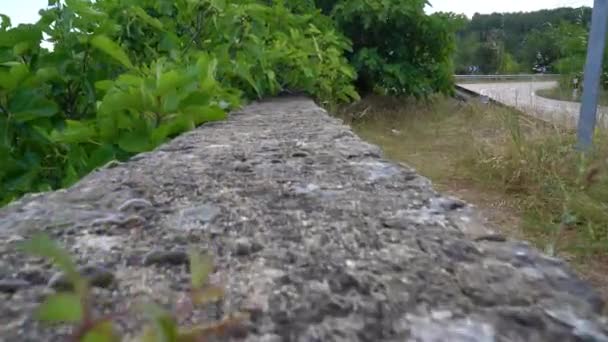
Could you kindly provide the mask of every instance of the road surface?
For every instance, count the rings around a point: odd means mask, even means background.
[[[556,81],[542,81],[538,82],[528,81],[529,82],[473,83],[463,83],[458,85],[462,87],[488,97],[509,106],[514,107],[530,115],[546,121],[571,128],[576,128],[580,109],[580,103],[554,100],[535,95],[537,90],[550,88],[558,86]],[[604,107],[598,107],[598,123],[604,127],[608,127],[607,120],[603,118],[608,114],[608,108]]]

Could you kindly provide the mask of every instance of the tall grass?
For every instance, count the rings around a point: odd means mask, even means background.
[[[595,155],[585,157],[573,148],[575,141],[575,133],[537,124],[528,126],[525,133],[522,133],[521,115],[507,111],[494,113],[503,120],[506,130],[510,136],[502,146],[488,142],[478,146],[475,157],[463,160],[463,164],[474,170],[470,175],[490,186],[498,186],[507,194],[514,194],[523,199],[522,203],[524,211],[524,229],[538,235],[544,236],[546,251],[552,254],[559,248],[590,255],[608,252],[608,178],[606,174],[606,140],[604,135],[598,134],[595,141],[599,148]]]
[[[449,188],[451,184],[465,182],[482,191],[500,192],[521,214],[521,229],[527,237],[551,254],[563,252],[581,257],[591,257],[599,254],[608,255],[608,134],[598,131],[595,138],[597,149],[593,155],[583,156],[574,149],[575,133],[534,119],[512,110],[491,105],[464,103],[449,98],[437,97],[425,103],[393,98],[372,97],[339,110],[338,115],[345,119],[365,138],[383,147],[388,157],[409,163],[434,181]]]

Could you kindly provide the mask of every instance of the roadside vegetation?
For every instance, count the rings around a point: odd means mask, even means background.
[[[337,114],[351,124],[357,133],[365,139],[382,147],[389,158],[407,163],[432,180],[439,190],[455,194],[479,206],[486,216],[503,232],[510,236],[530,240],[547,253],[568,259],[599,286],[606,287],[604,262],[608,259],[608,135],[598,131],[596,138],[598,149],[595,155],[585,159],[574,149],[575,133],[531,118],[513,110],[473,102],[465,103],[443,96],[438,96],[424,103],[417,101],[375,96],[350,105],[341,107]]]
[[[93,170],[113,160],[124,160],[137,153],[148,151],[171,138],[206,122],[222,120],[229,111],[249,101],[286,92],[305,92],[326,106],[349,102],[370,91],[423,98],[435,93],[450,93],[452,89],[452,57],[455,27],[449,15],[425,15],[425,0],[392,1],[378,0],[335,1],[267,0],[95,0],[49,0],[37,23],[13,25],[9,17],[0,14],[0,177],[0,206],[27,194],[68,187]]]

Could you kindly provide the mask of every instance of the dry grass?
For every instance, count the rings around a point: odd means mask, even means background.
[[[490,105],[463,103],[453,99],[438,97],[424,103],[392,98],[371,97],[352,105],[338,109],[337,115],[345,119],[365,139],[382,147],[389,158],[407,163],[432,180],[439,190],[455,194],[479,206],[490,220],[513,236],[530,240],[549,253],[571,260],[598,285],[608,289],[607,266],[604,262],[608,254],[608,137],[599,133],[596,138],[597,153],[584,159],[574,148],[575,134],[541,122],[511,110]]]

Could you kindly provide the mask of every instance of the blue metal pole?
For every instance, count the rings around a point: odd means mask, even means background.
[[[589,37],[588,48],[584,73],[584,87],[582,97],[582,102],[578,126],[578,148],[586,153],[591,150],[593,146],[593,138],[596,122],[598,98],[599,94],[600,80],[602,72],[602,62],[606,39],[606,33],[608,18],[608,0],[594,0],[594,5],[592,15],[591,31]]]

